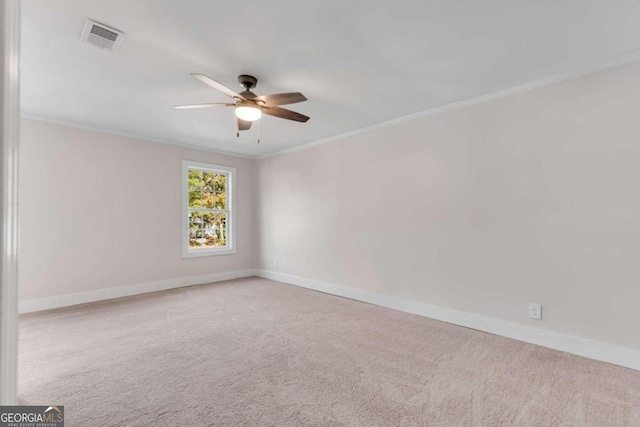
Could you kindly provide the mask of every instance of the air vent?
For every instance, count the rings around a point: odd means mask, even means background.
[[[84,27],[81,38],[81,41],[91,44],[99,48],[113,51],[117,51],[124,38],[124,33],[102,24],[91,20],[87,20]]]

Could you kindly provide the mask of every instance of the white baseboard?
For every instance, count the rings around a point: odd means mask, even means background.
[[[253,276],[255,275],[255,270],[249,269],[195,276],[138,284],[127,286],[117,287],[50,297],[41,298],[19,301],[19,313],[26,313],[64,307],[80,304],[123,297],[189,286],[204,284],[222,281]]]
[[[625,367],[640,371],[640,351],[565,334],[531,327],[494,318],[427,304],[416,301],[375,293],[351,287],[333,284],[266,270],[254,270],[257,276],[360,301],[398,310],[510,338]]]

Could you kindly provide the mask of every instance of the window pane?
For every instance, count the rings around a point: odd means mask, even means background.
[[[221,209],[226,210],[227,206],[226,193],[222,192],[223,193],[217,192],[219,193],[215,193],[214,204],[216,209]]]
[[[192,208],[198,208],[202,207],[202,195],[201,191],[197,190],[198,191],[190,191],[189,194],[189,207]]]
[[[188,173],[188,186],[190,191],[195,190],[199,190],[201,189],[203,184],[202,181],[202,172],[197,170],[189,170]]]
[[[214,188],[215,174],[210,172],[203,172],[203,191],[212,192],[214,191]]]
[[[211,192],[203,192],[202,194],[202,198],[201,207],[204,208],[211,209],[215,208],[215,194]]]
[[[221,247],[226,247],[227,230],[226,213],[190,212],[189,225],[189,245],[190,249],[203,249]]]
[[[215,176],[214,187],[215,192],[226,192],[227,175],[221,174]]]

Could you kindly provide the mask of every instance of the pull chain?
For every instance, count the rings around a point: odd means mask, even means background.
[[[260,120],[258,120],[258,135],[257,142],[259,145],[260,141]]]

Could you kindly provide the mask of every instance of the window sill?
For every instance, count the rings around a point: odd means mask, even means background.
[[[211,249],[193,250],[183,251],[182,258],[190,258],[208,256],[226,255],[235,254],[236,250],[232,248],[224,248],[222,249]]]

